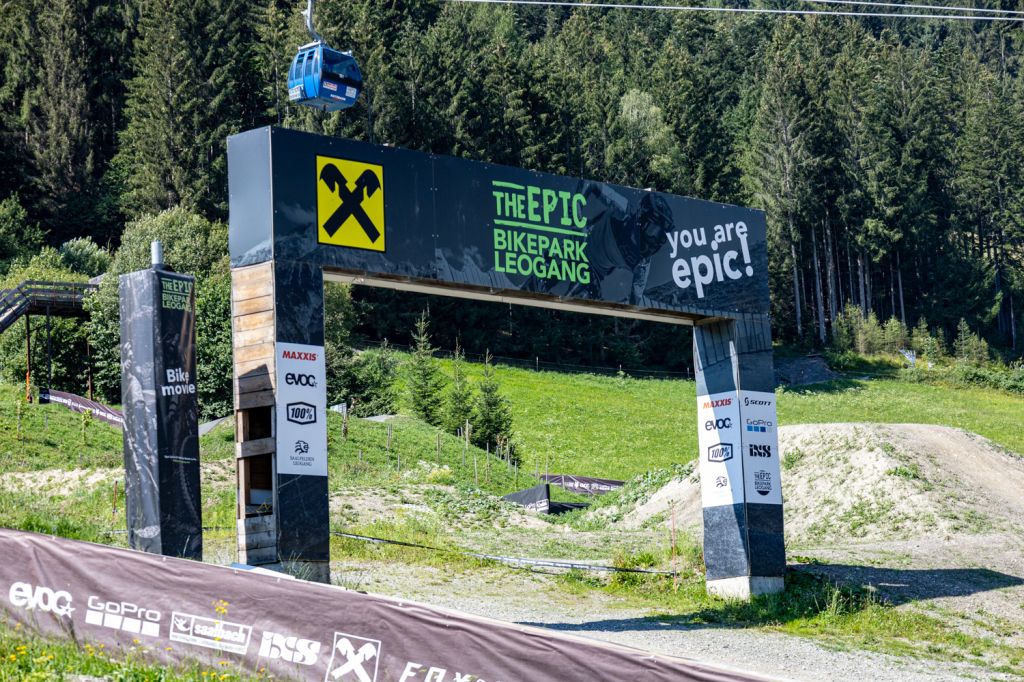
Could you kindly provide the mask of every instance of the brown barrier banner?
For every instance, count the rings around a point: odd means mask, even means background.
[[[41,388],[39,394],[39,400],[40,404],[51,403],[59,403],[76,412],[83,413],[88,410],[93,418],[103,421],[117,428],[123,428],[124,419],[122,413],[101,403],[73,394],[49,389]]]
[[[0,529],[0,608],[9,620],[46,634],[115,649],[143,651],[157,663],[195,661],[221,669],[229,665],[250,673],[324,682],[534,682],[544,680],[591,682],[610,680],[737,682],[761,678],[610,644],[472,616],[398,600],[352,592],[342,588],[14,530]]]

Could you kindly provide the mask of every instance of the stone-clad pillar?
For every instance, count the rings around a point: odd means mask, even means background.
[[[697,413],[707,590],[722,596],[748,598],[753,595],[782,591],[786,564],[783,529],[783,517],[770,327],[768,317],[745,315],[736,320],[722,320],[694,325],[694,350],[698,406]]]

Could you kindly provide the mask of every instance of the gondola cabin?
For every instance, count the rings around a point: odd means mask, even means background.
[[[357,100],[362,88],[362,75],[355,60],[350,53],[341,52],[326,46],[319,41],[302,46],[291,64],[288,81],[289,101],[331,112],[351,107]]]

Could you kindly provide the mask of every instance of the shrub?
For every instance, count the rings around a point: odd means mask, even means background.
[[[121,390],[119,292],[119,275],[150,267],[150,243],[155,239],[163,242],[166,265],[178,272],[195,275],[197,306],[202,299],[204,309],[221,311],[198,322],[204,328],[197,332],[210,339],[230,338],[230,290],[224,280],[215,278],[227,274],[227,228],[223,223],[213,222],[181,208],[173,208],[156,215],[145,217],[127,224],[120,245],[97,292],[87,299],[86,306],[92,314],[87,325],[95,359],[94,382],[99,395],[107,401],[120,402]],[[200,397],[201,415],[210,416],[230,399],[230,373],[222,369],[231,363],[230,345],[221,343],[216,350],[204,349],[197,355],[197,381],[208,387]]]

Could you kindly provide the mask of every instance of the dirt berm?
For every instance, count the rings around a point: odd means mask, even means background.
[[[919,601],[928,608],[949,609],[975,621],[998,620],[1009,626],[1000,629],[1018,645],[1024,644],[1024,459],[975,434],[948,427],[911,424],[805,424],[779,428],[787,551],[790,563],[809,564],[807,568],[845,582],[866,585],[893,602]],[[668,523],[674,507],[676,520],[685,520],[696,537],[701,538],[699,476],[697,472],[670,482],[621,518],[628,528]]]

